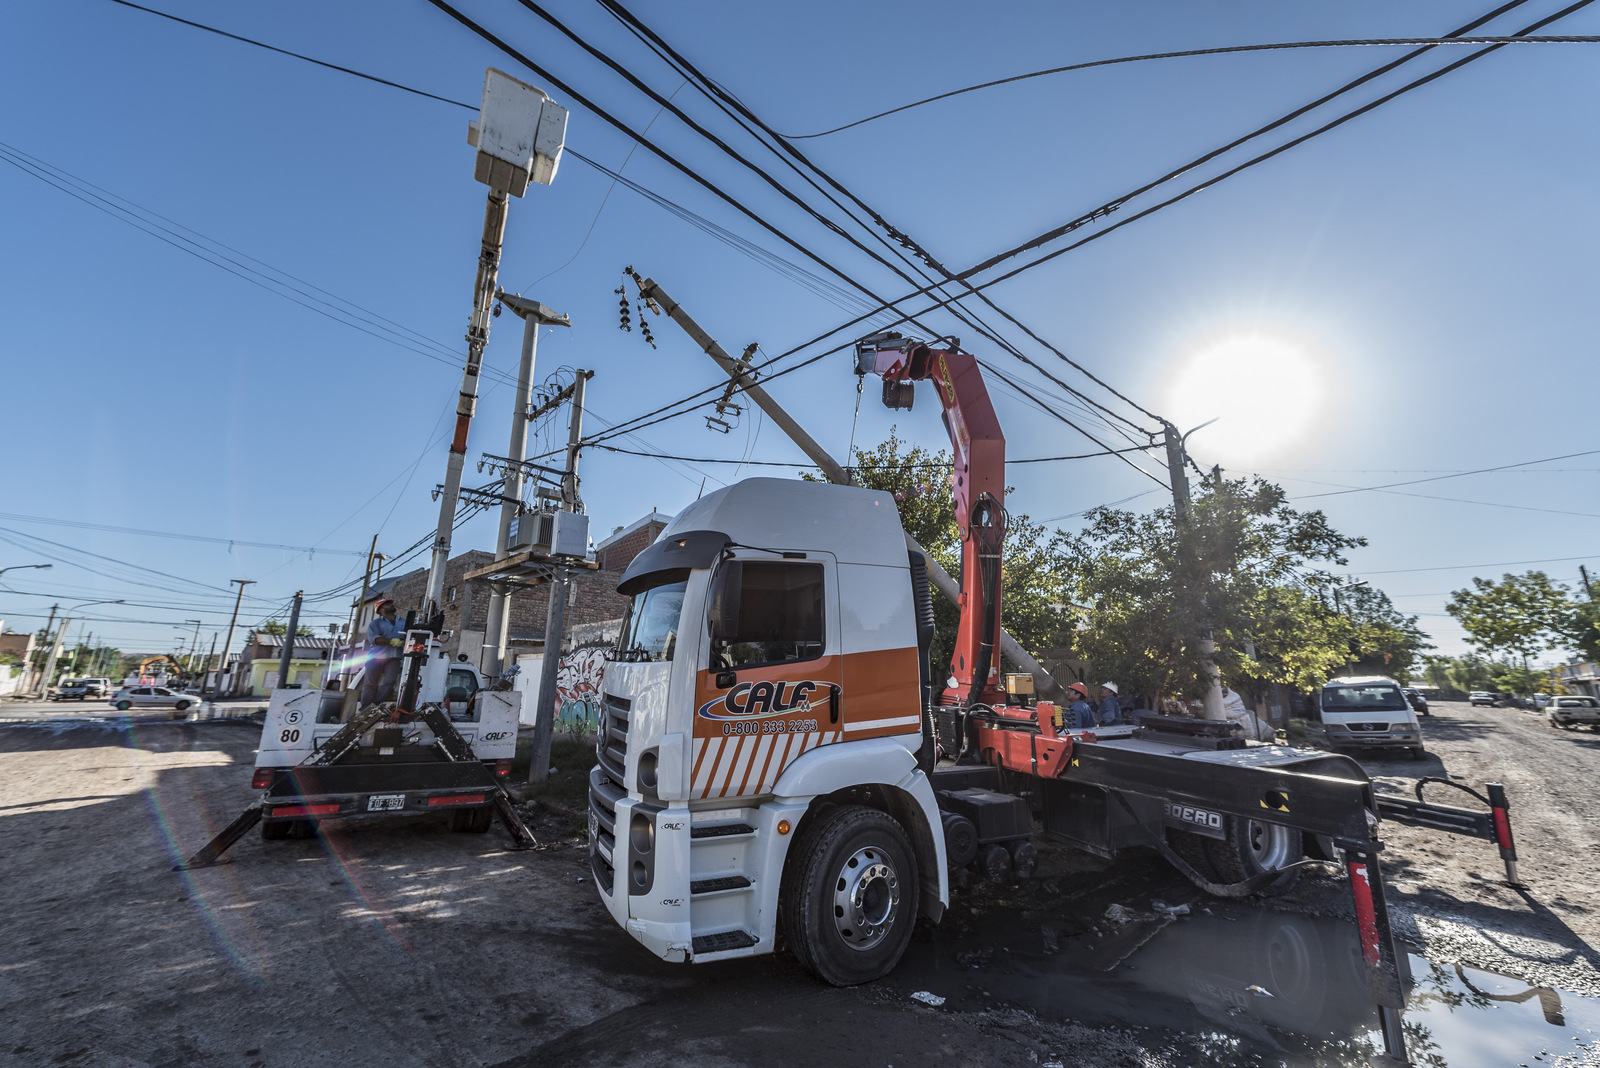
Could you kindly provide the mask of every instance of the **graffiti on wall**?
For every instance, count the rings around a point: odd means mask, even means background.
[[[608,644],[578,648],[560,658],[557,669],[557,711],[555,723],[557,729],[575,734],[593,733],[597,729],[601,714],[600,705],[601,681],[606,651],[610,648]]]

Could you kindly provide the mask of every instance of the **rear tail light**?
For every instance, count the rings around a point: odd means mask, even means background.
[[[277,774],[285,769],[269,767],[255,769],[250,785],[254,789],[265,789],[271,786]]]
[[[486,795],[482,793],[472,794],[437,796],[429,798],[427,803],[429,807],[438,807],[474,804],[482,804],[486,799]]]
[[[493,762],[494,772],[497,777],[507,777],[510,773],[512,760],[508,759],[502,759]]]
[[[281,806],[267,810],[264,815],[268,817],[313,816],[330,815],[337,814],[340,809],[339,803],[328,803],[313,805],[297,805]]]

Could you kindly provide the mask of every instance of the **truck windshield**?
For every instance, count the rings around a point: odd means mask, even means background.
[[[617,656],[622,660],[645,661],[671,661],[675,651],[687,581],[683,580],[654,587],[637,594],[634,598],[620,638]]]
[[[1399,688],[1391,685],[1329,687],[1323,691],[1323,712],[1383,712],[1406,711],[1409,707]]]

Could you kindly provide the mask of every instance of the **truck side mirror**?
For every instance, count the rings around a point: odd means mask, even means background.
[[[742,588],[742,562],[736,561],[722,561],[714,577],[708,605],[708,620],[711,638],[715,641],[732,642],[739,632],[739,606]]]

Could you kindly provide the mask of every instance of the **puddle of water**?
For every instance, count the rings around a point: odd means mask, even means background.
[[[956,925],[962,933],[915,942],[896,974],[897,979],[946,997],[951,1008],[974,1010],[1004,1004],[1028,1009],[1047,1019],[1164,1029],[1187,1037],[1188,1045],[1215,1065],[1367,1065],[1382,1048],[1355,927],[1342,921],[1182,895],[1169,900],[1191,904],[1191,915],[1170,918],[1151,909],[1149,899],[1127,903],[1135,918],[1119,925],[1103,919],[1106,903],[1089,898],[1051,909],[1026,910],[1013,904],[983,903]],[[1411,952],[1404,1024],[1413,1063],[1430,1068],[1499,1068],[1548,1065],[1600,1040],[1600,1002],[1475,969],[1438,964]]]

